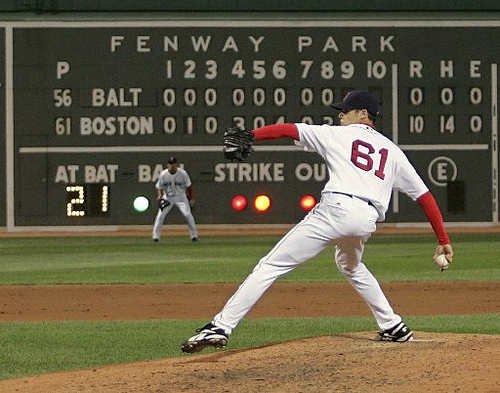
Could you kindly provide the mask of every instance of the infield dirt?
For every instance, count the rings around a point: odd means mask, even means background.
[[[371,332],[307,339],[245,350],[225,350],[205,355],[181,355],[177,358],[149,361],[0,381],[0,392],[35,392],[39,393],[74,392],[124,393],[135,392],[187,392],[191,393],[248,392],[500,392],[498,361],[500,354],[500,336],[423,333],[417,331],[415,342],[398,344],[370,341],[375,332]],[[152,319],[175,318],[211,318],[236,287],[232,285],[204,285],[114,286],[0,286],[0,321]],[[383,285],[395,308],[405,315],[479,314],[500,312],[500,283],[491,282],[465,283],[394,283]],[[369,315],[368,309],[347,284],[340,283],[318,284],[275,284],[250,313],[248,318]],[[199,307],[200,302],[209,306]]]
[[[98,393],[163,392],[209,393],[334,392],[384,393],[399,392],[464,392],[500,393],[500,336],[426,333],[416,330],[414,342],[397,344],[370,341],[376,332],[367,332],[307,339],[250,349],[236,350],[227,349],[208,354],[184,355],[174,358],[125,364],[0,381],[0,392],[58,393],[77,392]],[[210,285],[16,286],[0,286],[0,321],[113,320],[146,320],[172,318],[211,318],[235,290],[237,285],[220,284]],[[500,313],[500,283],[495,282],[419,283],[382,283],[383,288],[397,311],[403,315],[467,315],[487,313]],[[277,317],[370,316],[367,307],[347,283],[282,284],[276,283],[249,314],[248,318]]]

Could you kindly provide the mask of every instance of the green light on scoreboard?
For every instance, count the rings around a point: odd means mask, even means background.
[[[133,203],[134,210],[141,213],[146,211],[149,207],[149,199],[144,196],[139,196],[137,197],[136,197]]]

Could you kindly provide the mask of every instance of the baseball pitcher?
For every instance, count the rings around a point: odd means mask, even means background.
[[[277,279],[318,254],[331,244],[335,244],[335,261],[338,268],[369,307],[380,329],[375,339],[380,341],[405,342],[413,339],[413,333],[400,316],[394,311],[376,279],[362,260],[365,244],[376,229],[376,223],[384,220],[393,189],[397,189],[417,201],[425,213],[439,241],[433,257],[446,258],[447,262],[452,263],[453,251],[444,226],[441,212],[432,194],[400,148],[374,128],[374,123],[379,111],[378,102],[368,91],[356,90],[347,94],[342,102],[331,105],[339,112],[340,126],[299,124],[278,124],[262,127],[249,132],[235,127],[226,131],[223,141],[225,157],[234,160],[242,161],[251,153],[253,141],[289,137],[306,150],[315,152],[323,158],[328,169],[329,178],[323,190],[320,202],[307,214],[305,218],[286,234],[267,255],[262,258],[251,273],[212,321],[201,328],[181,346],[182,351],[190,353],[197,352],[208,346],[223,347],[227,344],[229,336],[250,309]],[[444,264],[443,271],[451,266]]]

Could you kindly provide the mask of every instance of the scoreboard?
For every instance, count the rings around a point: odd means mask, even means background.
[[[5,182],[6,220],[7,227],[151,224],[156,211],[154,183],[170,156],[176,156],[192,178],[197,203],[194,214],[199,224],[238,223],[294,223],[306,213],[298,205],[303,194],[319,196],[327,175],[324,163],[317,155],[300,151],[289,140],[260,143],[245,164],[224,161],[221,146],[222,132],[233,124],[249,129],[278,122],[337,123],[337,112],[329,107],[352,89],[362,88],[371,91],[381,103],[381,114],[375,126],[401,146],[435,195],[447,221],[474,222],[498,222],[498,55],[490,46],[500,35],[495,22],[451,21],[310,21],[298,23],[291,21],[172,20],[168,21],[58,22],[13,22],[0,25],[0,44],[6,53],[0,102],[5,110]],[[405,195],[394,192],[387,222],[411,222],[426,221],[419,207]],[[250,206],[242,212],[231,209],[232,197],[243,194],[250,201],[259,194],[267,194],[273,203],[267,213],[256,213]],[[152,203],[143,213],[134,209],[134,199],[145,195]],[[182,216],[173,214],[167,221],[184,223]]]

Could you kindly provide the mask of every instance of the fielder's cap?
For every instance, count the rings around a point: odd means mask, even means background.
[[[171,164],[178,163],[177,158],[172,156],[172,157],[169,158],[168,163],[169,164]]]
[[[355,90],[346,94],[341,103],[335,103],[330,106],[341,111],[350,111],[356,109],[360,110],[365,108],[372,116],[377,116],[379,112],[379,106],[377,101],[373,95],[367,91],[363,90]]]

